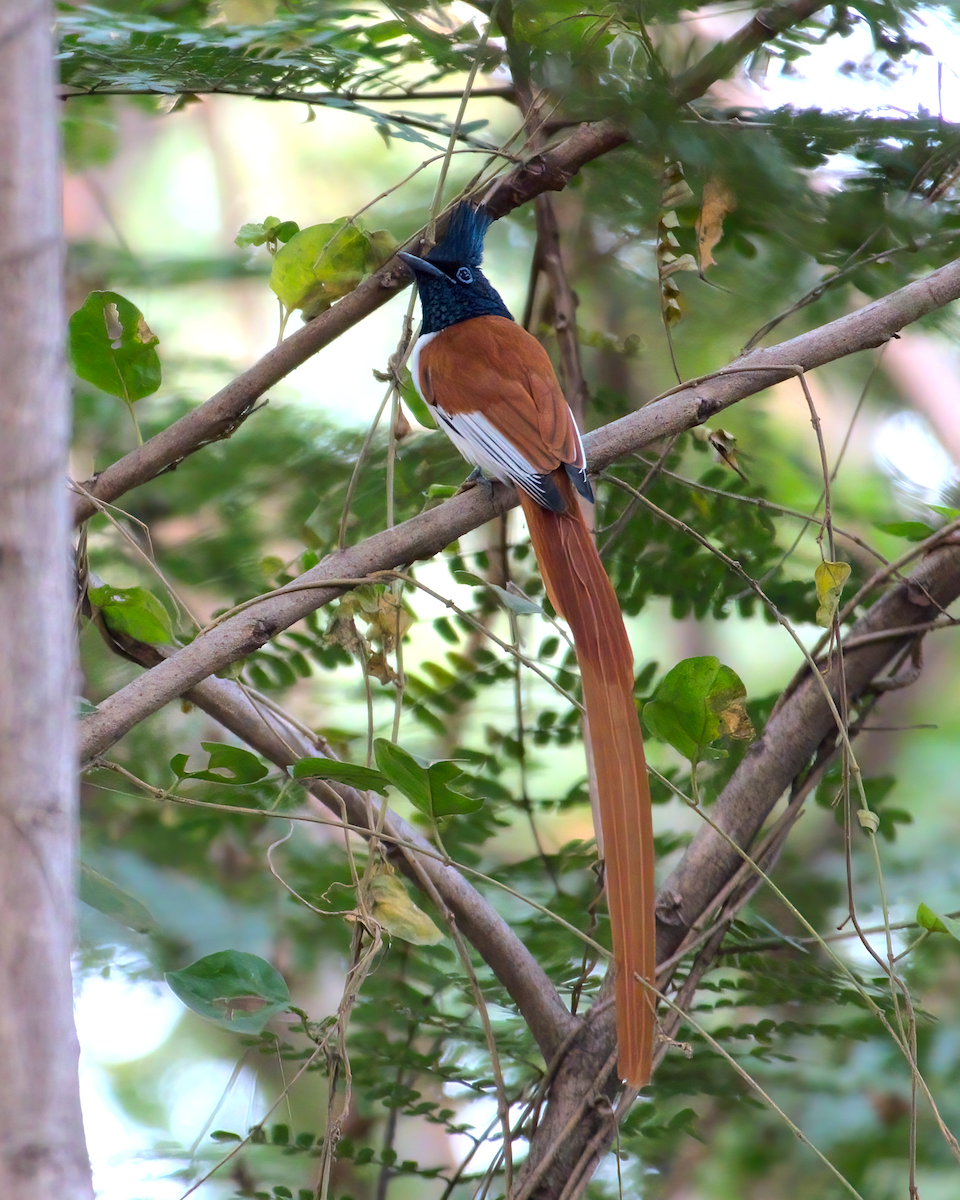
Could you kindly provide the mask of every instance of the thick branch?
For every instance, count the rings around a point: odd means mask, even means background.
[[[77,807],[71,589],[67,566],[69,513],[62,485],[69,444],[69,393],[63,356],[61,193],[51,48],[52,6],[45,0],[5,0],[0,6],[0,292],[5,304],[0,329],[0,1064],[0,1195],[6,1200],[35,1200],[40,1197],[86,1200],[94,1195],[84,1139],[78,1080],[79,1049],[74,1025],[71,971]]]
[[[699,61],[672,82],[670,90],[673,97],[680,104],[688,103],[702,95],[714,82],[727,76],[750,54],[785,30],[806,20],[825,7],[823,0],[791,0],[793,1],[759,10],[750,21],[729,39],[716,45]]]
[[[584,428],[584,421],[589,395],[582,369],[576,311],[578,301],[567,277],[562,258],[558,223],[551,197],[544,193],[537,197],[536,206],[537,234],[537,251],[540,265],[548,279],[554,308],[554,328],[558,339],[559,357],[559,377],[564,394],[580,429]]]
[[[85,483],[84,488],[97,500],[112,503],[125,493],[159,475],[208,443],[230,435],[269,388],[408,286],[412,280],[400,261],[394,258],[326,312],[292,334],[214,396]],[[556,148],[537,155],[508,174],[489,201],[489,207],[498,219],[546,190],[559,190],[587,163],[627,141],[627,133],[612,120],[582,125]],[[92,517],[97,510],[91,501],[81,497],[75,504],[75,517],[78,522]],[[419,245],[419,235],[406,245],[415,250]]]
[[[769,722],[762,736],[751,746],[710,816],[739,846],[747,847],[789,784],[808,763],[824,739],[830,739],[836,726],[818,681],[808,676]],[[704,825],[664,885],[658,903],[658,962],[670,956],[719,890],[740,867],[743,861],[718,832]],[[852,628],[846,641],[883,631],[924,624],[943,607],[949,606],[960,594],[960,545],[953,543],[931,552],[908,579],[888,591]],[[854,702],[892,661],[910,644],[910,637],[864,643],[843,655],[848,695]],[[836,670],[826,676],[834,696],[837,691]]]
[[[478,488],[324,560],[284,590],[224,622],[102,702],[97,712],[80,723],[83,761],[102,753],[134,725],[205,678],[266,643],[273,636],[339,595],[344,588],[324,585],[327,580],[359,578],[431,557],[450,543],[517,503],[513,488],[498,486],[491,497]],[[852,314],[782,344],[752,352],[712,378],[688,386],[588,436],[585,440],[590,466],[599,469],[661,437],[680,433],[701,423],[736,402],[790,376],[859,351],[881,345],[906,324],[960,297],[960,260],[945,267]]]

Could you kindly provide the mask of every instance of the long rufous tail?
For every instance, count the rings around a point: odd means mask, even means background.
[[[568,504],[564,513],[550,512],[520,491],[520,498],[549,598],[572,629],[579,665],[598,792],[605,863],[605,879],[615,961],[619,1076],[637,1088],[649,1082],[655,1019],[652,995],[637,978],[655,982],[654,863],[650,794],[638,717],[633,698],[633,658],[617,597],[606,573],[566,472],[560,468],[552,476]]]

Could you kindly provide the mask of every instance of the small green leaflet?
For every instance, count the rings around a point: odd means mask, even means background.
[[[960,919],[942,915],[929,908],[924,902],[918,906],[916,922],[923,928],[933,932],[943,932],[948,933],[960,943]]]
[[[328,779],[363,790],[372,790],[384,794],[390,784],[401,791],[417,809],[433,819],[476,812],[484,802],[454,790],[448,785],[464,773],[452,759],[430,762],[413,755],[385,739],[377,739],[374,744],[378,770],[321,758],[304,758],[295,764],[292,771],[293,778],[299,780],[314,778]]]
[[[736,673],[712,655],[686,659],[677,664],[661,681],[652,699],[643,708],[643,719],[653,735],[668,743],[695,765],[706,757],[725,757],[724,751],[707,751],[712,742],[724,734],[745,740],[754,735],[742,703],[747,691]]]
[[[149,933],[157,928],[157,923],[145,906],[138,900],[121,889],[115,883],[81,862],[78,893],[81,901],[136,932]]]
[[[119,588],[104,585],[89,589],[90,602],[100,609],[107,629],[112,633],[126,635],[138,641],[150,644],[165,644],[173,641],[173,632],[169,615],[161,602],[149,591],[143,587]]]
[[[161,384],[161,365],[155,347],[160,340],[150,329],[139,309],[119,294],[111,291],[95,291],[90,293],[82,306],[70,317],[68,355],[72,367],[80,378],[130,404],[156,391]]]
[[[234,240],[236,245],[241,248],[279,242],[286,243],[299,231],[299,225],[294,221],[280,221],[279,217],[269,216],[261,223],[249,223],[242,225],[237,236]]]
[[[935,530],[925,523],[914,521],[903,521],[888,523],[876,524],[875,527],[881,531],[914,542],[920,542],[933,535]]]
[[[179,781],[188,780],[199,780],[218,783],[230,786],[240,786],[258,781],[269,773],[269,769],[252,753],[241,748],[218,742],[201,742],[201,748],[208,752],[209,760],[206,769],[190,773],[185,770],[189,755],[177,754],[170,761],[170,766]],[[214,772],[228,772],[223,774]]]
[[[337,300],[354,290],[364,277],[380,266],[394,251],[397,243],[387,231],[366,232],[359,223],[344,218],[331,223],[314,225],[298,231],[275,255],[269,284],[287,310],[301,309],[305,320],[311,319],[327,309]]]
[[[534,614],[543,612],[542,607],[524,596],[494,584],[487,585],[498,595],[504,607],[518,615]]]
[[[307,757],[294,764],[291,772],[293,779],[300,780],[315,778],[335,781],[360,790],[373,790],[383,794],[386,790],[389,782],[381,772],[369,768],[320,757]]]
[[[171,989],[185,1005],[195,1012],[222,1027],[239,1033],[259,1034],[272,1017],[289,1006],[290,994],[283,977],[270,963],[255,955],[239,951],[228,950],[211,954],[180,970],[166,973],[165,978]]]

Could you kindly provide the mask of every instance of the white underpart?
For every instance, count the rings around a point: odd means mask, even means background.
[[[423,349],[438,333],[434,332],[420,336],[411,354],[408,363],[414,385],[418,393],[435,413],[439,427],[443,429],[464,458],[499,480],[514,484],[525,491],[540,504],[547,504],[546,494],[540,477],[532,465],[516,448],[483,414],[478,412],[449,414],[436,404],[429,404],[420,386],[419,369],[419,357]]]

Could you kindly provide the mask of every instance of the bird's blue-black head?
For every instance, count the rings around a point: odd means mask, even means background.
[[[423,315],[422,333],[433,333],[473,317],[495,315],[513,319],[501,298],[478,268],[482,258],[484,236],[493,219],[483,206],[475,207],[468,202],[462,202],[453,210],[444,236],[425,258],[403,252],[399,256],[415,276],[418,285]]]

